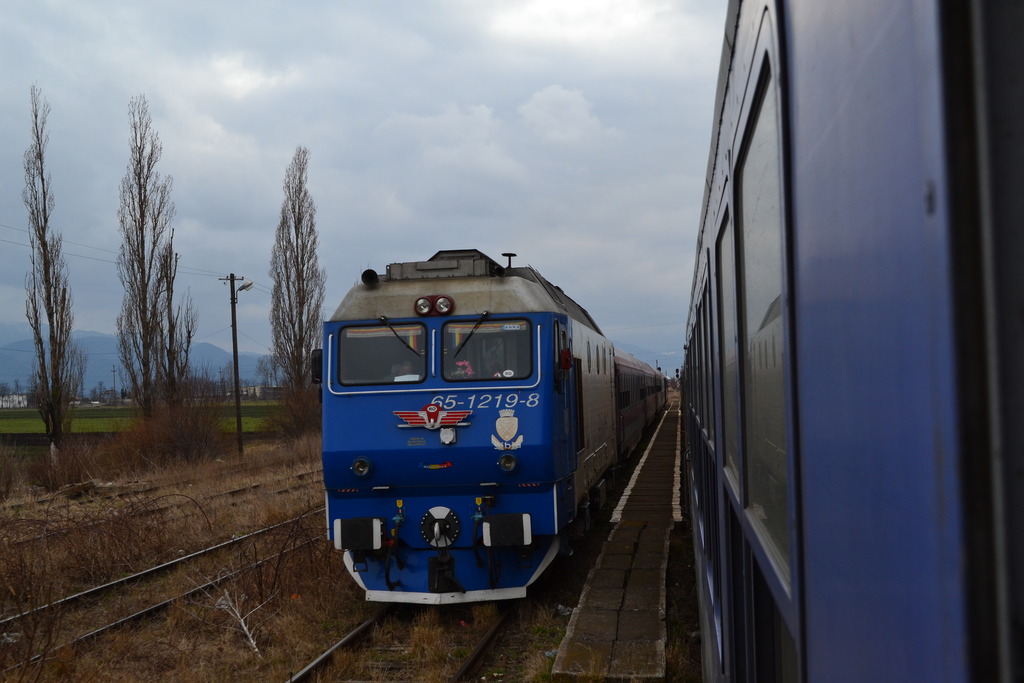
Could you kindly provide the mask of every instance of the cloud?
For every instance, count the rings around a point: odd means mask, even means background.
[[[545,140],[558,144],[572,144],[591,139],[612,132],[603,127],[597,117],[591,113],[592,105],[579,91],[566,89],[558,85],[551,85],[532,95],[518,110],[525,124]]]
[[[243,99],[256,92],[262,92],[286,84],[295,79],[295,74],[286,72],[276,72],[255,67],[241,54],[216,55],[211,61],[209,67],[212,74],[219,87],[231,97],[237,99]]]
[[[492,19],[491,28],[494,33],[522,41],[596,46],[615,41],[627,41],[653,24],[654,16],[657,12],[657,4],[641,0],[563,0],[557,3],[544,0],[531,0],[527,2],[517,3],[497,13]]]
[[[0,86],[12,96],[0,101],[0,223],[24,226],[22,154],[28,143],[28,88],[37,82],[51,105],[49,152],[57,201],[56,225],[75,246],[69,260],[77,318],[98,331],[112,332],[123,293],[111,262],[120,244],[116,227],[117,189],[127,164],[129,98],[144,92],[165,150],[158,170],[174,178],[176,246],[182,255],[181,278],[200,308],[199,339],[230,347],[225,289],[219,278],[233,271],[265,285],[285,168],[298,144],[311,149],[310,187],[317,205],[321,263],[328,271],[327,312],[331,311],[364,268],[427,258],[438,249],[476,247],[496,258],[502,251],[518,251],[517,263],[530,263],[589,308],[603,328],[618,329],[651,347],[672,349],[681,344],[681,330],[649,326],[684,318],[701,197],[725,4],[694,0],[515,0],[499,3],[458,0],[386,4],[310,1],[299,6],[264,0],[240,4],[183,0],[173,4],[13,0],[0,27]],[[28,247],[9,245],[0,255],[0,319],[21,321]],[[269,296],[257,287],[239,311],[242,350],[264,351],[269,342]]]
[[[388,119],[374,133],[379,137],[386,137],[406,154],[423,164],[427,172],[450,172],[462,175],[470,174],[512,181],[521,180],[526,172],[503,145],[503,125],[488,106],[481,105],[459,106],[448,104],[438,114],[430,115],[398,114]]]
[[[599,62],[602,68],[618,73],[625,71],[651,73],[651,67],[675,69],[680,72],[691,69],[699,59],[701,68],[716,64],[721,43],[720,18],[722,8],[702,0],[539,0],[503,4],[486,19],[486,26],[491,35],[502,41],[582,56]],[[705,64],[703,58],[708,54],[711,60]]]

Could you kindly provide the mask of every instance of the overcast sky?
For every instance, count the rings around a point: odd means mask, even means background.
[[[328,272],[325,315],[329,315],[367,266],[382,272],[388,263],[426,259],[440,249],[477,248],[502,262],[501,252],[517,252],[516,265],[531,265],[584,306],[613,341],[644,348],[643,359],[669,370],[679,366],[723,31],[726,0],[589,0],[229,1],[123,2],[83,0],[8,0],[0,33],[0,322],[24,322],[24,279],[28,266],[23,155],[29,144],[29,89],[34,82],[51,107],[47,156],[56,202],[53,227],[63,234],[77,329],[113,333],[123,293],[116,275],[118,187],[128,160],[129,100],[144,94],[164,150],[158,171],[173,178],[175,248],[181,258],[176,291],[188,290],[199,311],[198,340],[231,349],[229,292],[220,278],[232,272],[256,283],[239,297],[239,343],[242,351],[269,352],[270,254],[280,210],[285,169],[300,144],[311,151],[309,186],[316,203],[320,263]]]

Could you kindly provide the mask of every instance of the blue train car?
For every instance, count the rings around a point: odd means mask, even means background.
[[[519,598],[559,552],[567,549],[567,530],[617,456],[613,347],[584,309],[531,268],[504,267],[476,250],[439,252],[427,261],[390,264],[384,276],[368,270],[325,324],[322,355],[323,463],[329,535],[369,600],[436,604]]]
[[[732,0],[729,5],[688,321],[684,394],[706,681],[1024,681],[1024,241],[1023,193],[1024,117],[1020,32],[1024,19],[1022,3],[865,0]]]

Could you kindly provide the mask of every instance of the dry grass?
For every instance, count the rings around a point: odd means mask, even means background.
[[[13,448],[6,444],[0,442],[0,501],[7,500],[15,490],[22,478],[19,465]]]
[[[307,477],[304,489],[293,476],[315,470],[319,459],[319,439],[312,437],[247,449],[245,461],[229,458],[190,462],[121,477],[102,484],[93,482],[49,496],[16,495],[0,511],[0,617],[20,613],[86,587],[132,572],[250,530],[287,519],[323,503],[319,476]],[[362,619],[365,607],[342,566],[340,557],[323,538],[322,513],[315,513],[306,524],[285,526],[265,545],[248,544],[236,553],[230,565],[191,578],[193,586],[258,559],[270,559],[258,569],[243,573],[223,586],[248,620],[260,658],[238,629],[238,619],[215,605],[223,593],[172,608],[163,619],[102,637],[100,647],[86,646],[73,653],[58,649],[69,615],[54,610],[21,620],[0,642],[0,671],[25,659],[32,653],[46,652],[46,664],[18,669],[0,675],[1,680],[223,680],[247,671],[249,679],[286,678],[297,662]],[[312,536],[317,541],[300,549],[295,547]],[[242,488],[240,495],[224,495]],[[290,485],[299,487],[282,493]]]

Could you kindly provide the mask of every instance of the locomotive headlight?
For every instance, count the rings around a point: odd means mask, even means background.
[[[430,299],[426,297],[422,297],[417,299],[414,306],[416,313],[420,315],[427,315],[431,312],[432,306]]]
[[[518,461],[514,454],[506,453],[499,458],[498,465],[503,472],[510,473],[515,471],[518,466]]]
[[[361,456],[352,462],[351,469],[356,476],[361,477],[367,476],[372,471],[372,464],[368,457]]]
[[[453,302],[448,296],[438,296],[434,305],[437,312],[442,315],[450,313],[453,307]]]

